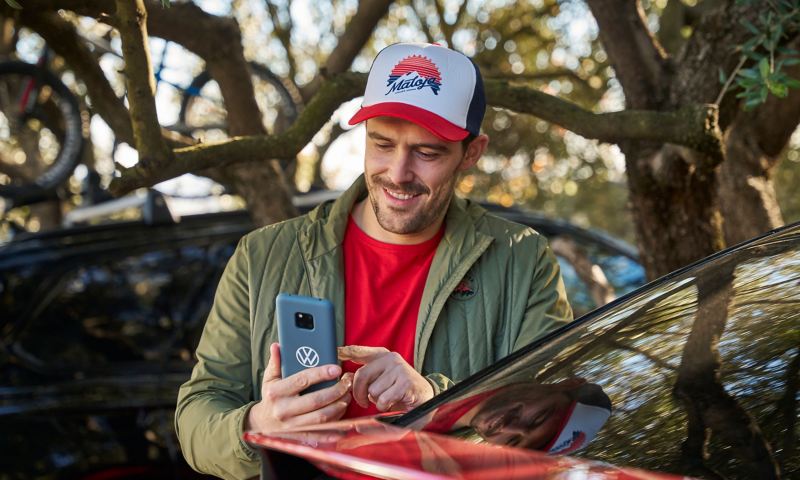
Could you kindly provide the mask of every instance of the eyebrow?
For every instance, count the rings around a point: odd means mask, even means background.
[[[441,152],[449,152],[449,147],[445,145],[440,144],[424,143],[416,143],[416,144],[409,145],[413,148],[425,148]],[[392,139],[384,136],[376,132],[368,132],[367,136],[373,140],[386,141],[394,143]]]

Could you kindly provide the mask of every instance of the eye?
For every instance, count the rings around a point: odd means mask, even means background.
[[[417,149],[416,154],[419,158],[420,158],[424,160],[431,160],[436,159],[439,155],[438,153],[434,152],[429,152],[418,150]]]
[[[384,143],[377,143],[375,144],[376,148],[377,148],[382,151],[386,151],[390,150],[393,146],[392,144]]]

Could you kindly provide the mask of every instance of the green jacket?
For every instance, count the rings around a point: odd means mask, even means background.
[[[222,277],[196,353],[198,361],[189,380],[179,390],[175,421],[181,448],[188,462],[197,470],[227,478],[248,478],[259,474],[259,464],[255,453],[241,441],[246,413],[260,398],[261,379],[268,360],[269,345],[277,340],[277,325],[274,319],[276,294],[283,292],[327,298],[335,305],[338,342],[344,338],[344,294],[342,241],[352,205],[367,195],[363,176],[335,202],[325,203],[306,215],[255,230],[242,238]],[[453,197],[446,216],[446,230],[436,252],[423,292],[415,333],[414,367],[431,382],[437,394],[572,318],[557,262],[544,237],[529,228],[491,215],[475,203]]]

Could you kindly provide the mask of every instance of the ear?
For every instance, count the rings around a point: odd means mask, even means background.
[[[489,137],[484,134],[480,134],[474,139],[468,145],[458,169],[460,171],[466,170],[474,166],[486,150],[489,142]]]

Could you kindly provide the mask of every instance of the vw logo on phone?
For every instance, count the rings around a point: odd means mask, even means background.
[[[296,358],[301,365],[308,368],[317,366],[319,362],[319,356],[317,352],[312,348],[307,346],[302,346],[297,349],[296,354]]]

